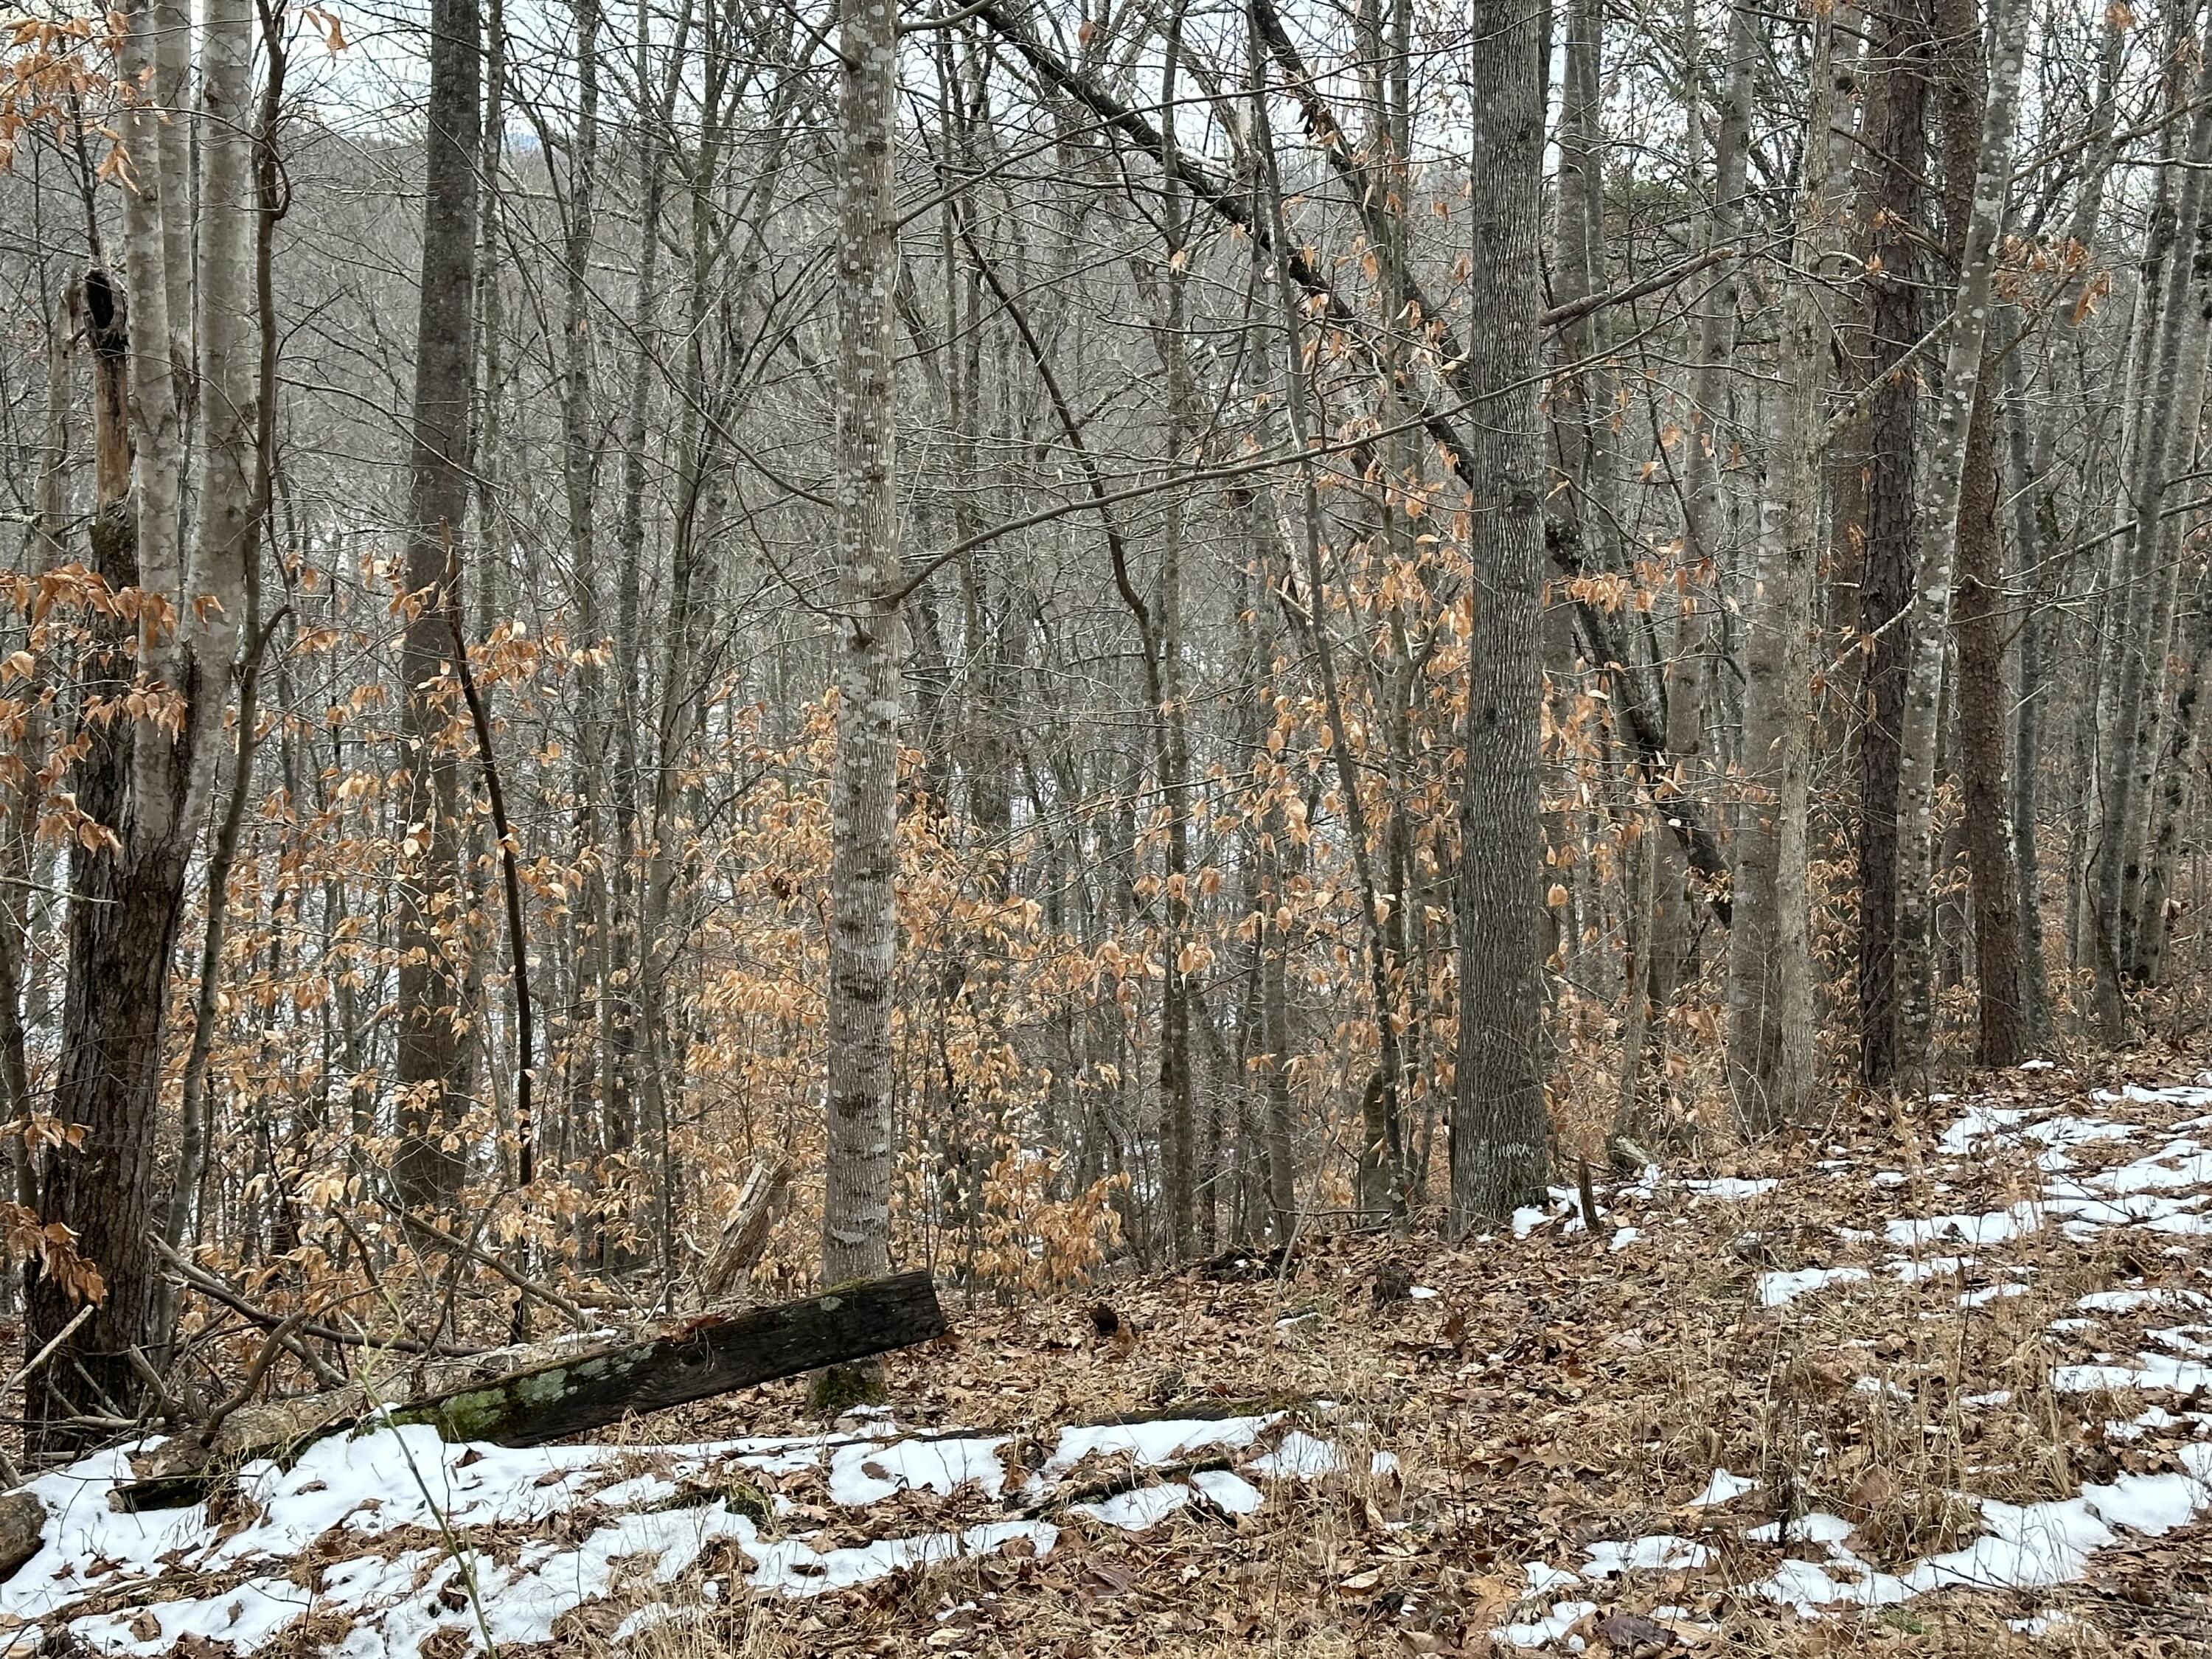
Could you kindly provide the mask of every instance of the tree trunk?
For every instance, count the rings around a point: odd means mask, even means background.
[[[1401,1040],[1392,997],[1389,942],[1373,870],[1373,841],[1352,750],[1330,623],[1332,611],[1324,561],[1322,507],[1310,445],[1316,434],[1316,400],[1298,320],[1300,314],[1291,278],[1280,262],[1273,262],[1276,308],[1282,325],[1285,406],[1298,467],[1302,568],[1307,594],[1306,622],[1322,682],[1323,714],[1346,845],[1362,905],[1367,976],[1376,1035],[1376,1065],[1360,1098],[1361,1135],[1355,1196],[1364,1209],[1378,1199],[1398,1218],[1407,1214],[1401,1102],[1403,1074]],[[1255,26],[1252,49],[1253,112],[1265,183],[1265,223],[1275,246],[1291,246],[1285,204],[1262,94]]]
[[[2017,887],[2020,956],[2018,985],[2023,1042],[2033,1044],[2048,1040],[2049,992],[2046,975],[2037,842],[2046,620],[2039,593],[2031,588],[2018,631],[2016,707],[2009,774],[2010,796],[2004,803]],[[2017,347],[2005,354],[2007,441],[2015,574],[2035,569],[2039,550],[2056,541],[2041,521],[2048,488],[2035,466],[2020,385]]]
[[[1744,261],[1739,255],[1720,269],[1703,300],[1686,439],[1688,457],[1684,483],[1685,585],[1679,597],[1672,662],[1667,667],[1667,756],[1674,773],[1660,793],[1662,817],[1668,795],[1693,786],[1710,769],[1703,756],[1708,669],[1717,642],[1717,579],[1725,555],[1725,461],[1732,439],[1728,391],[1736,346]],[[1740,240],[1749,143],[1754,69],[1759,58],[1759,13],[1748,3],[1730,5],[1727,76],[1713,157],[1714,194],[1708,229],[1708,246],[1718,251]],[[1690,910],[1684,890],[1688,863],[1670,839],[1656,854],[1661,872],[1655,890],[1649,975],[1654,1017],[1663,1023],[1685,965]],[[1695,0],[1686,9],[1689,48],[1696,49]],[[1694,79],[1689,89],[1693,131],[1699,89]]]
[[[2204,681],[2212,666],[2212,565],[2208,565],[2184,614],[2177,619],[2180,633],[2172,665],[2172,706],[2165,726],[2159,799],[2142,898],[2140,953],[2144,983],[2162,983],[2171,936],[2169,906],[2181,840],[2184,809],[2198,763]]]
[[[1862,1080],[1875,1087],[1888,1085],[1897,1067],[1897,932],[1900,748],[1910,650],[1900,617],[1911,599],[1915,544],[1915,477],[1919,445],[1917,375],[1893,372],[1922,334],[1924,258],[1918,238],[1926,160],[1926,57],[1931,43],[1928,0],[1885,0],[1877,58],[1887,65],[1880,128],[1874,135],[1879,166],[1869,301],[1875,395],[1870,409],[1867,538],[1859,597],[1859,633],[1869,643],[1863,665],[1863,724],[1860,743],[1858,1004]]]
[[[397,1084],[400,1092],[400,1143],[394,1168],[402,1200],[412,1209],[441,1209],[457,1199],[466,1163],[463,1152],[445,1143],[459,1133],[471,1090],[471,1048],[462,1039],[461,964],[458,748],[441,739],[455,714],[448,572],[458,567],[470,499],[475,359],[474,314],[481,115],[478,0],[434,0],[430,19],[422,245],[411,429],[410,522],[403,580],[409,599],[402,650],[403,732],[408,749],[405,824],[415,849],[411,869],[399,884]]]
[[[827,1284],[880,1275],[889,1265],[888,1207],[893,1154],[891,1004],[895,959],[900,602],[893,410],[896,359],[893,292],[897,258],[894,178],[897,12],[892,0],[854,0],[840,14],[842,148],[839,163],[837,452],[840,618],[836,641],[836,749],[833,787],[827,1155],[822,1273]]]
[[[1835,80],[1831,17],[1823,11],[1814,15],[1809,103],[1793,269],[1788,292],[1784,366],[1789,391],[1781,463],[1762,505],[1761,562],[1765,615],[1750,632],[1746,665],[1744,766],[1761,791],[1738,821],[1734,917],[1729,956],[1729,1074],[1738,1124],[1749,1133],[1764,1133],[1803,1113],[1814,1080],[1814,1016],[1808,882],[1808,835],[1813,711],[1812,657],[1823,430],[1820,397],[1829,341],[1821,299],[1827,241]]]
[[[188,863],[210,790],[256,529],[253,479],[258,406],[249,263],[254,216],[248,171],[253,17],[248,0],[212,0],[204,13],[200,149],[198,337],[205,427],[191,568],[179,569],[176,483],[182,459],[172,377],[160,361],[140,358],[133,380],[138,566],[113,521],[95,536],[96,556],[111,583],[134,576],[164,605],[145,607],[139,659],[182,698],[176,721],[103,722],[79,769],[78,805],[115,834],[112,843],[73,848],[70,968],[53,1112],[85,1132],[81,1146],[49,1153],[40,1194],[41,1219],[74,1230],[78,1252],[104,1276],[106,1294],[99,1316],[62,1347],[28,1405],[35,1449],[64,1450],[75,1438],[55,1418],[130,1408],[141,1388],[129,1352],[152,1339],[158,1291],[150,1246],[166,1001]],[[126,228],[132,289],[149,297],[155,317],[133,319],[142,341],[172,334],[161,315],[174,283],[167,226],[139,204]],[[42,1273],[31,1281],[26,1340],[40,1346],[65,1328],[82,1285]],[[179,204],[179,179],[168,176],[158,204]],[[142,111],[131,125],[142,144],[149,138]]]
[[[1540,778],[1542,707],[1542,460],[1536,384],[1544,79],[1537,29],[1525,11],[1503,0],[1478,0],[1473,14],[1470,294],[1474,314],[1487,325],[1474,331],[1468,376],[1486,416],[1474,425],[1470,492],[1470,661],[1459,835],[1459,1033],[1452,1130],[1450,1224],[1456,1233],[1541,1196],[1548,1158],[1543,1070],[1543,908]]]
[[[2014,1066],[2026,1052],[2028,1028],[2025,996],[2021,884],[2010,818],[2011,797],[2007,757],[2008,690],[2005,684],[1997,509],[1998,478],[1993,437],[1995,386],[1986,383],[1972,416],[1966,441],[1966,483],[1959,510],[1956,695],[1958,765],[1962,787],[1964,829],[1971,877],[1979,1062],[1991,1067]],[[1993,356],[1985,352],[1984,367],[1994,368]]]
[[[2167,233],[2173,241],[2162,263],[2154,348],[2146,361],[2142,410],[2123,507],[2134,520],[2117,558],[2118,623],[2113,633],[2117,674],[2103,764],[2090,908],[2097,1011],[2105,1039],[2118,1045],[2127,1035],[2123,982],[2129,851],[2135,832],[2136,750],[2148,701],[2155,692],[2152,657],[2164,654],[2153,639],[2153,593],[2161,580],[2154,567],[2163,526],[2161,509],[2179,422],[2193,433],[2197,410],[2179,409],[2187,351],[2199,319],[2188,301],[2195,263],[2191,242],[2205,207],[2207,172],[2212,158],[2212,62],[2195,82],[2197,106],[2189,128],[2184,167]]]
[[[2011,146],[2029,12],[2028,0],[2006,0],[1982,118],[1971,205],[1960,244],[1955,301],[1929,460],[1929,486],[1920,517],[1917,586],[1911,617],[1912,650],[1901,734],[1897,944],[1901,1040],[1913,1065],[1924,1066],[1932,1036],[1931,908],[1936,844],[1934,810],[1946,656],[1949,641],[1954,564],[1962,530],[1970,437],[1988,337],[1997,240],[2004,213]]]
[[[1997,348],[1985,343],[1980,371],[1984,379],[1967,426],[1956,541],[1956,767],[1963,793],[1963,830],[1971,875],[1979,1060],[1986,1066],[2010,1066],[2024,1053],[2025,1022],[2021,988],[2022,945],[2018,878],[2008,817],[2009,800],[2006,759],[2008,695],[2004,683],[1998,525],[1999,476],[1995,441],[2002,387],[1987,378],[1996,367]],[[1952,64],[1942,99],[1946,226],[1949,256],[1957,268],[1970,226],[1980,108],[1985,92],[1980,27],[1973,0],[1943,0],[1942,27]]]

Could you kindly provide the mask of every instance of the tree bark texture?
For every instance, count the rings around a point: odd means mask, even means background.
[[[1478,0],[1473,14],[1470,286],[1474,313],[1487,325],[1474,331],[1468,376],[1486,413],[1470,436],[1469,677],[1458,878],[1459,1030],[1452,1122],[1450,1220],[1456,1232],[1541,1195],[1548,1162],[1542,1049],[1544,898],[1540,779],[1542,702],[1542,453],[1537,386],[1544,84],[1537,28],[1525,10],[1503,0]]]

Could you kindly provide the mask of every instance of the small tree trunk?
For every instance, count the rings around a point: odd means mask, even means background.
[[[840,618],[836,647],[837,701],[833,800],[826,1168],[822,1272],[827,1284],[878,1276],[889,1267],[889,1195],[893,1153],[891,1017],[895,956],[900,595],[894,441],[896,211],[893,198],[897,12],[892,0],[854,0],[840,15],[842,72],[837,286],[841,344],[837,386]]]
[[[2168,911],[2179,849],[2185,807],[2198,762],[2204,682],[2212,667],[2212,565],[2208,565],[2185,616],[2173,662],[2172,708],[2165,725],[2161,781],[2141,902],[2139,952],[2143,981],[2150,985],[2163,982],[2171,934]]]
[[[2160,511],[2176,437],[2186,352],[2197,318],[2187,301],[2195,263],[2177,233],[2194,230],[2205,209],[2207,171],[2212,165],[2212,63],[2197,79],[2198,106],[2189,129],[2185,164],[2168,233],[2177,240],[2162,263],[2154,347],[2147,357],[2142,417],[2137,432],[2124,509],[2133,514],[2133,526],[2119,553],[2119,625],[2114,633],[2117,677],[2103,766],[2090,909],[2098,1017],[2106,1042],[2117,1044],[2126,1037],[2126,1010],[2122,982],[2128,853],[2135,827],[2136,750],[2148,698],[2154,694],[2151,673],[2152,593],[2160,580],[2154,566],[2163,526]]]
[[[2008,825],[2006,753],[2008,696],[2003,678],[1997,511],[1999,487],[1995,436],[2001,386],[1986,380],[1969,419],[1957,524],[1956,683],[1953,698],[1957,712],[1956,769],[1964,797],[1963,834],[1970,870],[1978,1018],[1978,1057],[1985,1066],[2013,1066],[2023,1054],[2019,888]],[[1969,229],[1983,84],[1981,37],[1974,0],[1944,0],[1943,27],[1953,63],[1942,100],[1947,228],[1955,264]],[[1996,366],[1995,348],[1985,345],[1981,372],[1986,377]]]
[[[1732,437],[1728,397],[1738,335],[1744,260],[1739,256],[1720,268],[1704,298],[1688,423],[1684,514],[1686,584],[1678,601],[1672,660],[1667,667],[1667,750],[1676,776],[1667,781],[1668,791],[1692,784],[1709,769],[1703,756],[1708,663],[1717,641],[1714,581],[1727,556],[1724,462]],[[1708,246],[1717,250],[1739,241],[1749,146],[1753,72],[1759,59],[1759,13],[1751,3],[1731,4],[1721,119],[1714,140],[1712,206],[1708,219]],[[1674,997],[1689,936],[1686,859],[1668,836],[1655,853],[1662,871],[1654,890],[1649,979],[1654,1018],[1663,1023]],[[1686,48],[1698,48],[1694,0],[1685,9]],[[1688,90],[1693,132],[1699,88],[1694,77]]]
[[[1745,769],[1761,785],[1761,796],[1740,818],[1728,996],[1729,1073],[1739,1124],[1747,1133],[1763,1133],[1804,1112],[1814,1078],[1814,1018],[1808,881],[1808,834],[1813,716],[1811,647],[1820,550],[1818,510],[1823,431],[1820,397],[1829,341],[1821,299],[1827,241],[1834,96],[1832,18],[1824,11],[1814,15],[1806,148],[1785,325],[1785,368],[1789,389],[1781,465],[1763,507],[1760,547],[1765,617],[1749,638],[1745,685]]]
[[[2037,828],[2045,677],[2044,650],[2046,617],[2039,595],[2031,592],[2019,630],[2016,707],[2010,777],[2011,796],[2006,803],[2018,894],[2020,945],[2019,989],[2025,1041],[2040,1043],[2049,1036],[2049,1000],[2040,896]],[[2056,541],[2039,521],[2049,491],[2034,465],[2020,390],[2017,349],[2005,354],[2007,433],[2012,507],[2014,568],[2022,573],[2036,568],[2039,550]]]
[[[1390,945],[1373,868],[1374,840],[1352,749],[1330,623],[1332,609],[1323,553],[1322,509],[1310,447],[1315,433],[1315,398],[1298,324],[1299,312],[1287,270],[1273,261],[1277,309],[1282,325],[1285,403],[1293,447],[1298,453],[1303,563],[1309,608],[1308,624],[1322,680],[1323,712],[1346,839],[1361,902],[1370,997],[1376,1036],[1376,1065],[1362,1095],[1358,1198],[1362,1206],[1386,1207],[1400,1219],[1407,1213],[1401,1101],[1403,1063],[1390,981]],[[1286,210],[1262,100],[1256,94],[1253,102],[1267,195],[1266,212],[1275,246],[1290,246]],[[1260,80],[1255,52],[1255,86]]]

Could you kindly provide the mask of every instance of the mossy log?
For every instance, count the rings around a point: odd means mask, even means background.
[[[776,1379],[917,1345],[948,1328],[927,1272],[916,1273],[838,1286],[796,1302],[698,1316],[631,1341],[582,1352],[388,1407],[384,1421],[433,1425],[443,1439],[526,1447],[604,1429],[629,1416],[696,1401]],[[376,1413],[357,1389],[243,1409],[221,1428],[212,1445],[191,1435],[179,1436],[139,1465],[143,1478],[117,1487],[112,1501],[126,1510],[173,1507],[197,1501],[239,1466],[257,1457],[291,1458],[312,1441],[366,1421]]]
[[[399,1406],[388,1413],[394,1423],[434,1425],[445,1439],[527,1447],[605,1427],[629,1415],[681,1405],[837,1363],[866,1358],[931,1340],[946,1329],[929,1274],[920,1272],[839,1287],[804,1300],[723,1314],[705,1314],[653,1340],[617,1347]]]

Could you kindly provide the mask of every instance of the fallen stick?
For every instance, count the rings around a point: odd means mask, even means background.
[[[0,1384],[0,1395],[10,1392],[30,1378],[74,1333],[92,1316],[95,1310],[94,1304],[88,1303],[81,1308],[67,1324],[12,1376],[3,1384]]]

